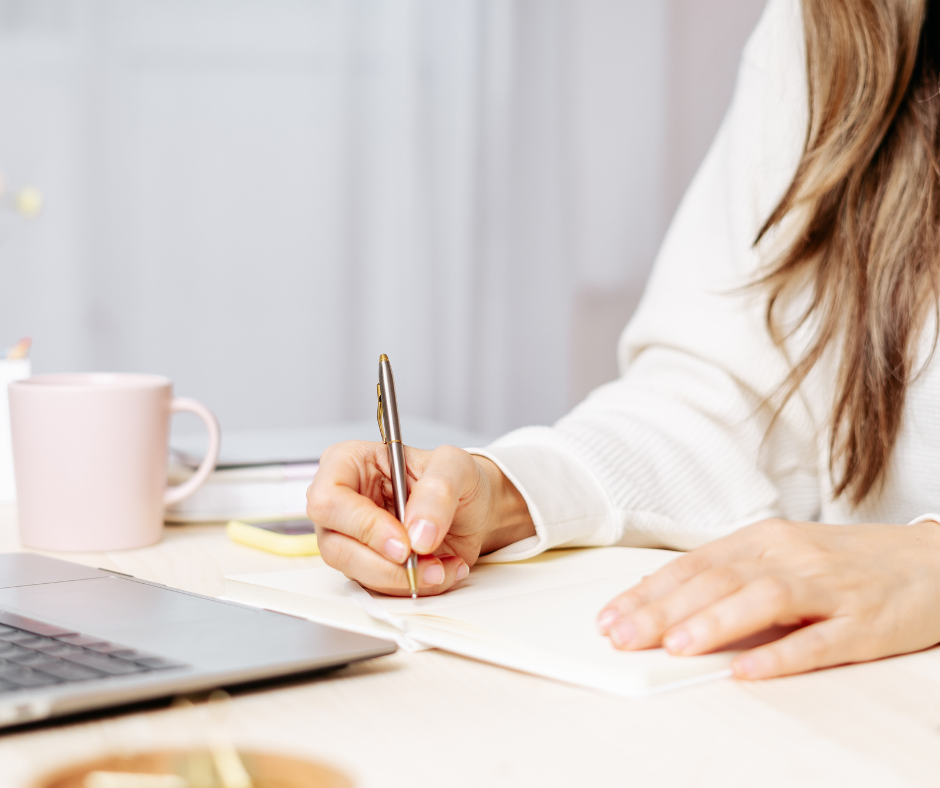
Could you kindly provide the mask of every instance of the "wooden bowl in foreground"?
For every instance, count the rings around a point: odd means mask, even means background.
[[[94,784],[117,786],[123,780],[113,777],[88,777],[94,772],[128,776],[123,782],[128,786],[163,783],[168,786],[173,780],[148,780],[144,775],[177,775],[180,779],[175,784],[189,788],[227,788],[215,767],[212,755],[207,751],[166,750],[141,753],[136,755],[103,757],[58,770],[34,782],[30,788],[93,788]],[[284,755],[246,751],[238,753],[251,779],[252,788],[353,788],[353,783],[347,776],[328,766]],[[141,776],[135,779],[132,774]]]

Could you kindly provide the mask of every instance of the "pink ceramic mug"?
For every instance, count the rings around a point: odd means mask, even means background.
[[[19,523],[22,543],[32,548],[69,551],[100,551],[140,547],[160,541],[165,506],[189,496],[201,486],[215,467],[220,446],[220,429],[214,415],[203,405],[192,400],[173,397],[171,380],[159,376],[135,374],[61,374],[35,376],[10,384],[9,398]],[[179,486],[167,488],[167,451],[170,414],[184,411],[199,415],[209,431],[209,450],[194,476]]]

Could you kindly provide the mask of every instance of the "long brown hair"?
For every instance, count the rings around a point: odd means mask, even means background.
[[[916,373],[918,340],[929,315],[937,310],[940,257],[940,166],[938,162],[940,118],[940,30],[936,0],[803,0],[809,91],[809,125],[804,151],[792,184],[759,233],[758,240],[794,210],[801,218],[797,237],[759,283],[769,292],[766,317],[771,335],[780,346],[800,325],[813,325],[813,339],[780,390],[789,399],[831,344],[840,351],[831,422],[829,468],[836,497],[846,494],[855,506],[881,484],[899,431],[906,392]],[[786,328],[780,314],[787,299],[808,281],[812,284],[809,306]]]

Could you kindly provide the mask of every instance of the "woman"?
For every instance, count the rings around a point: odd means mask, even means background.
[[[325,560],[366,585],[391,593],[407,592],[402,565],[410,546],[420,553],[421,593],[441,593],[465,577],[476,560],[519,560],[553,547],[617,544],[691,550],[599,610],[598,625],[617,648],[629,650],[661,645],[676,654],[702,654],[774,625],[798,627],[780,640],[740,654],[732,667],[739,678],[768,677],[917,650],[940,642],[940,519],[930,511],[940,508],[940,361],[935,360],[940,256],[940,7],[921,0],[771,0],[744,53],[733,104],[667,235],[643,302],[620,342],[621,379],[600,388],[552,428],[522,428],[482,450],[409,451],[412,490],[403,527],[392,515],[382,444],[342,443],[325,454],[308,498]]]

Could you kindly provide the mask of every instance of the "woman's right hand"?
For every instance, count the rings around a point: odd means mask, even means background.
[[[327,563],[363,585],[384,593],[404,596],[410,593],[403,563],[412,549],[418,554],[418,590],[421,595],[439,594],[466,577],[479,556],[536,533],[523,497],[493,462],[448,445],[429,451],[405,447],[409,492],[403,525],[395,517],[386,446],[382,443],[351,441],[333,445],[322,456],[317,474],[307,493],[307,514],[316,525],[320,554]]]

